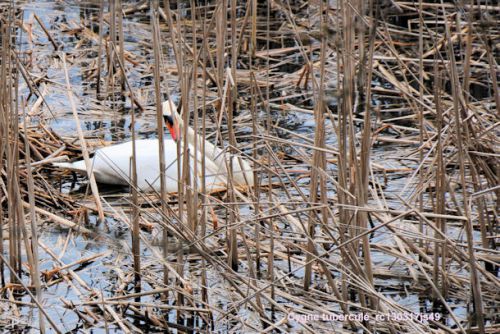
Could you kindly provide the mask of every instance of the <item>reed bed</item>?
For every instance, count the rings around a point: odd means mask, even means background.
[[[500,7],[487,2],[373,1],[123,1],[102,2],[17,2],[0,4],[1,55],[0,62],[0,330],[8,332],[184,332],[449,333],[498,333],[499,295],[498,207],[499,203],[499,29]],[[252,162],[255,182],[251,187],[236,186],[229,171],[227,188],[211,192],[190,183],[188,145],[178,144],[179,191],[146,193],[137,188],[134,152],[130,188],[99,186],[92,177],[74,176],[51,166],[53,162],[90,158],[98,147],[145,137],[163,138],[162,101],[177,98],[184,124],[190,124],[198,136]],[[204,155],[204,143],[193,147]]]

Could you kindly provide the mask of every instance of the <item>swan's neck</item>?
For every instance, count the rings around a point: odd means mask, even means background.
[[[206,140],[204,140],[201,136],[197,135],[191,127],[188,127],[187,132],[188,144],[195,146],[195,142],[196,144],[197,150],[201,151],[204,143],[205,151],[205,157],[213,161],[218,164],[223,164],[225,167],[223,150]]]

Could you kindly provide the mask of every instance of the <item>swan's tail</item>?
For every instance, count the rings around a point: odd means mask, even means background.
[[[254,186],[254,179],[253,170],[248,162],[249,161],[242,157],[234,156],[232,158],[233,172],[233,176],[237,184],[241,185]]]
[[[87,171],[84,160],[79,160],[81,161],[69,162],[55,162],[51,165],[57,168],[65,169],[77,172],[86,174],[88,172]]]

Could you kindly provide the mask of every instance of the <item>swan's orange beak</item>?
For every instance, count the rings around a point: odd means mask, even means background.
[[[177,142],[179,140],[180,134],[179,126],[177,122],[178,121],[173,120],[172,117],[168,116],[164,116],[166,126],[168,129],[170,133],[173,140]]]

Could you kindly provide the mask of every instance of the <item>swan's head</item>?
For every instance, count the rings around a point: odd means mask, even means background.
[[[164,117],[165,124],[170,133],[173,140],[176,141],[179,139],[180,135],[179,127],[170,115],[166,115],[162,116]]]
[[[182,121],[177,111],[177,108],[174,102],[168,100],[163,103],[162,107],[163,111],[163,116],[165,124],[171,135],[174,141],[179,141],[181,133],[180,130],[180,126],[182,125]]]

